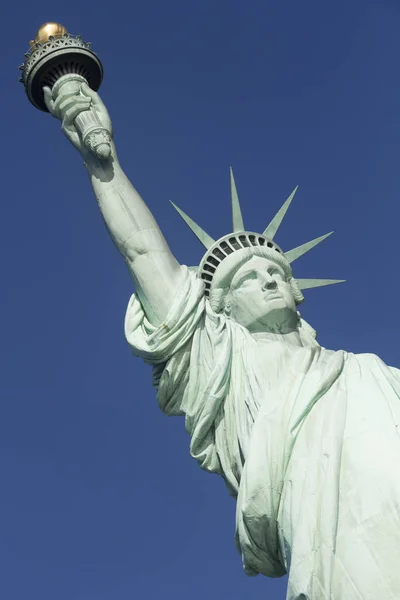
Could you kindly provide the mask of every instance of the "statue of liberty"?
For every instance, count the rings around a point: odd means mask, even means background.
[[[221,475],[231,495],[236,498],[236,541],[246,573],[277,577],[289,573],[287,600],[400,599],[400,371],[383,363],[376,355],[327,350],[318,344],[315,331],[302,319],[297,307],[304,299],[302,290],[338,282],[333,280],[295,279],[292,273],[292,262],[328,236],[323,236],[284,253],[273,239],[294,195],[294,191],[262,234],[245,231],[234,179],[231,173],[233,232],[215,241],[178,208],[180,214],[207,249],[198,269],[182,266],[174,258],[152,214],[121,169],[113,141],[110,158],[100,159],[85,149],[73,120],[84,111],[95,110],[103,126],[112,134],[110,117],[98,94],[83,84],[78,96],[60,95],[54,103],[50,89],[45,89],[46,106],[62,123],[62,130],[82,156],[107,228],[133,275],[136,292],[128,304],[125,322],[126,338],[134,353],[153,366],[153,379],[160,408],[169,415],[183,415],[191,439],[190,452],[202,469]]]

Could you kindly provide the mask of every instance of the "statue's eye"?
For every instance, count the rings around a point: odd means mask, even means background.
[[[243,276],[239,281],[237,285],[237,287],[240,287],[244,285],[248,282],[250,282],[255,279],[257,278],[257,273],[254,271],[252,271]]]
[[[281,271],[273,269],[269,269],[268,272],[268,274],[276,280],[282,281],[284,278],[283,273],[282,275]]]

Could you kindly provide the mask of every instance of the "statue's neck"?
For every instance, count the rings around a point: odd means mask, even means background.
[[[294,346],[301,347],[303,346],[299,332],[297,330],[286,333],[262,332],[256,332],[252,333],[253,338],[258,341],[269,342],[278,342],[286,346]]]

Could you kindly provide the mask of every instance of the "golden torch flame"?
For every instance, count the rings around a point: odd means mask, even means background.
[[[31,47],[39,43],[43,44],[48,41],[50,36],[52,36],[55,38],[61,37],[67,32],[66,28],[62,25],[58,23],[52,22],[48,22],[39,27],[39,28],[34,39],[29,42]]]

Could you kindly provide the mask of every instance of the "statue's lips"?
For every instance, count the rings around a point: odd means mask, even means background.
[[[270,293],[266,294],[264,299],[266,302],[270,300],[281,299],[282,299],[282,295],[278,292],[274,293]]]

